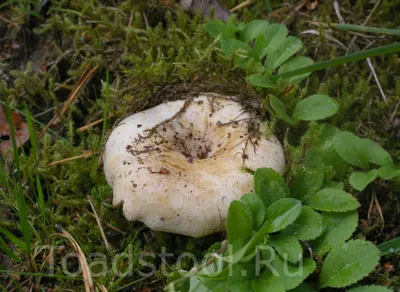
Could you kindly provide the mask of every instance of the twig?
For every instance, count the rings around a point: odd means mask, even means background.
[[[52,119],[42,131],[38,137],[42,137],[48,128],[58,123],[67,110],[70,104],[74,101],[82,87],[83,87],[92,76],[95,72],[97,70],[98,66],[96,66],[85,75],[85,74],[89,68],[89,64],[85,69],[78,82],[74,89],[68,97],[66,102],[65,102],[58,115],[55,115]]]
[[[68,162],[77,159],[88,157],[99,153],[101,151],[90,151],[81,155],[76,156],[64,159],[57,161],[52,162],[47,165],[47,167],[52,166],[66,162]]]
[[[106,237],[99,218],[95,209],[91,199],[89,195],[87,198],[95,216],[96,221],[100,231],[102,237],[105,245],[108,250],[110,247],[110,246]]]
[[[253,0],[247,0],[237,5],[231,9],[230,8],[230,12],[232,12],[232,13],[245,7],[253,3],[255,1]]]
[[[123,235],[126,235],[126,232],[124,232],[110,224],[106,222],[102,223],[111,229]],[[88,214],[94,218],[95,218],[95,215],[91,212],[87,211],[87,215]]]
[[[82,132],[86,131],[90,128],[104,121],[103,117],[102,119],[97,120],[93,122],[81,127],[76,130],[78,132]],[[107,118],[111,118],[115,116],[115,114],[110,114],[107,117]]]
[[[309,0],[302,0],[288,7],[285,7],[278,9],[267,15],[267,19],[278,15],[278,14],[289,11],[296,8],[296,7],[300,6],[304,6]]]
[[[366,60],[368,64],[368,65],[370,68],[374,78],[376,82],[380,92],[384,100],[386,100],[386,96],[381,86],[378,78],[374,69],[372,62],[371,62],[370,58],[367,58]]]

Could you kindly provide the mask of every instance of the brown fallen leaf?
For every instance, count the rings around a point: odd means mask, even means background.
[[[9,158],[12,156],[8,155],[13,151],[13,145],[10,125],[9,125],[4,107],[0,104],[0,154]],[[29,140],[29,132],[27,123],[23,122],[21,115],[14,111],[12,111],[11,116],[13,127],[14,128],[17,147],[19,147]]]
[[[307,10],[311,11],[315,10],[318,5],[318,0],[310,2],[307,3]]]

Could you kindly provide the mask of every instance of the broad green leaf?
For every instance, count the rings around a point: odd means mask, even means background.
[[[316,290],[310,286],[311,285],[304,283],[302,283],[294,289],[290,290],[292,292],[316,292]]]
[[[336,134],[340,132],[338,128],[328,124],[323,124],[321,127],[321,133],[318,139],[315,144],[315,148],[322,157],[326,165],[331,167],[334,172],[335,172],[335,176],[339,179],[343,179],[346,174],[349,165],[341,158],[337,152],[334,147],[334,138]]]
[[[279,256],[277,256],[272,264],[275,270],[280,276],[280,278],[284,285],[286,290],[290,290],[295,288],[299,285],[314,271],[316,267],[316,263],[312,260],[308,258],[303,259],[303,260],[296,264],[291,264],[285,261]]]
[[[274,88],[277,86],[272,82],[271,82],[265,74],[260,74],[259,73],[251,75],[247,78],[250,84],[256,87],[265,88]]]
[[[271,71],[277,68],[281,65],[300,50],[302,48],[302,44],[301,40],[297,37],[291,36],[289,36],[281,43],[279,45],[276,49],[269,53],[266,58],[265,65],[266,68],[271,70]]]
[[[263,202],[265,207],[269,207],[273,203],[277,201],[282,198],[289,196],[289,191],[287,186],[284,180],[281,175],[274,170],[270,168],[260,168],[255,171],[254,176],[254,190],[260,197]]]
[[[322,186],[324,179],[324,171],[325,165],[321,156],[313,151],[307,153],[303,163],[304,167],[297,170],[292,182],[290,188],[291,195],[295,198],[299,200],[304,201],[308,199],[316,193]]]
[[[253,290],[251,285],[253,279],[256,275],[255,261],[250,261],[246,263],[238,263],[234,264],[230,267],[230,271],[228,279],[228,285],[229,291],[236,292],[249,291]]]
[[[234,200],[230,204],[227,217],[227,229],[228,239],[231,244],[235,245],[240,247],[244,245],[247,240],[248,240],[252,233],[253,227],[252,216],[250,211],[245,206],[241,201]]]
[[[385,167],[394,167],[394,164],[392,158],[389,153],[378,144],[375,142],[369,139],[363,139],[362,138],[363,142],[364,149],[366,149],[369,151],[366,151],[370,162],[377,165]]]
[[[228,39],[221,42],[221,50],[228,59],[234,59],[235,66],[241,67],[242,68],[248,60],[248,57],[252,49],[249,45],[238,40],[234,39]]]
[[[379,250],[380,248],[381,256],[384,256],[390,254],[400,253],[400,237],[397,237],[397,238],[384,242],[378,245]]]
[[[325,224],[324,224],[322,215],[316,212],[307,206],[303,206],[299,217],[295,220],[293,224],[289,225],[289,226],[281,232],[284,234],[292,235],[300,240],[311,240],[316,238],[321,235],[324,230]]]
[[[376,164],[380,166],[390,167],[394,167],[393,161],[389,153],[385,150],[379,145],[373,141],[368,139],[363,139],[358,137],[352,133],[348,132],[340,132],[335,136],[334,141],[335,149],[344,160],[350,164],[356,166],[363,168],[364,170],[368,170],[369,164],[370,163]]]
[[[337,246],[343,243],[352,236],[358,225],[358,211],[351,211],[343,213],[325,212],[320,213],[323,217],[325,225],[326,224],[324,233],[321,236],[311,243],[315,252],[320,256],[331,250]]]
[[[228,290],[226,291],[236,292],[251,291],[252,289],[252,280],[246,280],[233,283],[230,283],[229,281],[231,278],[228,279]]]
[[[263,58],[267,55],[274,51],[285,41],[288,31],[285,25],[279,24],[270,24],[265,35],[260,35],[256,38],[254,46],[254,50],[261,60]]]
[[[386,180],[392,179],[396,177],[400,177],[400,169],[396,169],[391,167],[380,167],[378,171],[378,176]]]
[[[179,271],[175,271],[168,275],[168,287],[170,288],[169,290],[175,291],[179,291],[186,292],[190,290],[191,286],[191,282],[189,278],[183,281],[177,283],[176,281],[184,277],[189,273],[186,271],[181,271],[183,270]]]
[[[210,292],[210,291],[196,276],[192,276],[191,278],[190,276],[190,287],[189,292]]]
[[[260,35],[265,35],[268,29],[269,25],[268,21],[257,19],[259,20],[254,20],[248,23],[242,31],[241,30],[240,36],[240,40],[246,43],[256,38]]]
[[[278,234],[276,235],[272,235],[269,240],[269,244],[273,247],[275,248],[275,249],[282,258],[287,258],[288,261],[292,263],[297,263],[302,257],[302,253],[303,251],[298,239],[291,235],[285,234]]]
[[[299,56],[300,57],[295,57],[285,63],[279,68],[278,73],[278,74],[282,74],[287,72],[314,64],[313,60],[307,57]],[[283,80],[284,83],[289,85],[293,84],[298,83],[307,78],[310,74],[311,73],[306,73],[304,74],[288,78]]]
[[[313,95],[306,98],[298,102],[293,112],[292,117],[294,119],[306,121],[312,121],[324,119],[329,117],[337,113],[339,106],[337,102],[332,98],[326,95],[317,94],[319,95]]]
[[[287,109],[284,103],[274,95],[269,95],[270,99],[270,103],[272,108],[280,118],[284,120],[286,122],[292,125],[295,124],[295,120],[294,122],[290,117],[287,112]]]
[[[357,209],[360,205],[357,199],[350,194],[346,192],[340,190],[334,189],[322,189],[305,202],[306,205],[308,205],[312,208],[317,210],[333,212],[341,212],[353,210]]]
[[[236,263],[242,260],[245,256],[255,252],[256,251],[256,247],[264,242],[265,242],[268,237],[267,233],[271,228],[271,223],[267,221],[262,226],[244,247],[237,251],[232,254],[229,254],[223,257],[222,260],[229,263]]]
[[[208,291],[219,292],[224,292],[229,291],[228,287],[228,283],[227,279],[217,279],[201,277],[198,277],[198,278],[205,287],[209,289]]]
[[[264,205],[262,201],[259,196],[253,193],[249,193],[242,196],[240,200],[241,200],[244,205],[248,207],[249,210],[251,210],[253,226],[254,230],[258,230],[261,226],[263,223],[265,216],[265,210]]]
[[[325,259],[320,275],[319,286],[322,288],[328,287],[339,288],[347,286],[357,282],[372,272],[378,263],[380,258],[380,253],[377,247],[369,241],[359,240],[354,240],[343,244],[338,248],[330,252]]]
[[[366,186],[370,183],[375,180],[378,174],[378,169],[374,169],[368,172],[354,172],[350,175],[349,180],[350,184],[357,190],[360,191],[364,190]]]
[[[302,208],[301,202],[295,199],[291,198],[283,198],[270,206],[266,211],[266,217],[267,221],[271,224],[268,230],[269,233],[276,232],[281,230],[285,228],[296,220],[299,215],[301,211],[301,206]]]
[[[280,279],[280,277],[275,275],[268,270],[265,270],[261,275],[260,277],[257,277],[252,280],[252,287],[254,291],[255,292],[285,292],[285,288],[283,284]],[[246,290],[249,291],[251,290]]]
[[[392,292],[394,291],[388,288],[383,286],[378,286],[372,285],[370,286],[360,286],[346,291],[349,292]]]
[[[344,190],[344,184],[343,182],[329,181],[328,181],[323,184],[322,189],[327,188],[335,189],[340,190]]]
[[[338,132],[335,136],[333,141],[335,149],[342,159],[351,165],[360,167],[364,169],[364,170],[368,170],[369,164],[369,160],[367,152],[363,145],[362,139],[355,135],[349,132]]]
[[[259,195],[265,207],[266,208],[267,208],[279,200],[285,198],[289,196],[289,192],[288,188],[286,184],[282,184],[276,181],[272,181],[268,183],[267,183],[266,179],[262,179],[259,185]]]
[[[210,20],[204,27],[207,32],[213,37],[216,38],[220,36],[222,41],[223,40],[230,39],[235,39],[235,33],[237,32],[237,28],[232,24],[226,24],[223,22],[219,20]]]

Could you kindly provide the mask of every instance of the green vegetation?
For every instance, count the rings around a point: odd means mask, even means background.
[[[0,4],[0,32],[4,33],[0,65],[1,85],[0,98],[10,122],[12,109],[23,115],[29,127],[30,140],[7,161],[3,157],[0,172],[0,288],[7,291],[31,288],[39,292],[48,289],[84,291],[85,277],[78,272],[79,260],[74,256],[63,264],[62,259],[75,249],[63,232],[67,231],[79,245],[88,262],[96,288],[117,291],[150,288],[156,291],[164,288],[177,291],[235,290],[276,291],[314,291],[318,289],[338,291],[352,285],[347,291],[385,291],[399,287],[399,215],[400,170],[396,168],[400,160],[398,99],[400,95],[399,67],[397,38],[400,18],[392,12],[400,6],[400,1],[382,1],[375,11],[370,1],[341,1],[342,14],[349,26],[339,24],[332,3],[319,3],[315,11],[305,9],[275,15],[275,22],[260,21],[269,11],[282,8],[280,1],[258,1],[242,9],[226,24],[184,12],[176,1],[52,1],[52,6],[41,6],[41,1],[10,1]],[[283,177],[265,168],[254,172],[255,193],[246,195],[231,204],[227,221],[227,243],[223,234],[196,239],[150,231],[139,223],[127,222],[119,209],[111,204],[112,195],[99,163],[100,153],[107,134],[118,120],[131,113],[202,91],[212,91],[239,96],[243,100],[257,104],[260,113],[269,118],[269,128],[284,142],[288,167]],[[284,254],[288,256],[289,270],[293,275],[303,266],[302,276],[278,277],[264,265],[260,266],[261,277],[255,278],[254,249],[258,245],[262,261],[269,262],[280,275],[285,267]],[[177,257],[184,252],[191,252],[199,259],[205,257],[205,264],[195,265],[189,257],[176,266]],[[383,100],[367,63],[361,60],[369,57],[387,99]],[[147,265],[143,265],[141,255],[163,253],[162,247],[175,255],[165,259],[146,257]],[[60,110],[75,90],[74,98],[63,115]],[[103,261],[116,267],[101,274]],[[100,119],[104,121],[83,131],[78,129]],[[55,115],[59,121],[40,134]],[[227,7],[232,7],[243,1],[226,0]],[[9,135],[16,149],[15,128]],[[311,28],[319,35],[301,34]],[[155,275],[147,275],[152,264],[155,268]],[[100,225],[104,230],[108,246],[101,235]],[[60,162],[83,154],[87,157]],[[310,19],[319,21],[318,26],[307,23]],[[367,26],[361,25],[368,18]]]

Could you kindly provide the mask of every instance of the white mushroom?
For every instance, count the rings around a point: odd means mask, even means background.
[[[113,130],[106,144],[104,154],[104,170],[108,182],[113,189],[113,201],[115,205],[123,202],[123,213],[128,220],[140,220],[153,230],[176,233],[196,237],[200,237],[225,230],[225,221],[229,205],[232,200],[240,198],[242,194],[254,191],[252,175],[242,170],[246,168],[254,170],[263,167],[269,167],[281,173],[285,170],[285,162],[282,146],[274,136],[266,137],[261,133],[262,124],[252,111],[247,110],[237,102],[229,98],[213,94],[208,94],[185,100],[164,103],[126,118]]]

